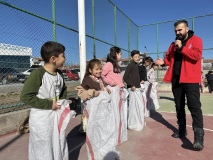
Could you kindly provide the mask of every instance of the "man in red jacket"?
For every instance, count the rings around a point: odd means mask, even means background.
[[[174,96],[177,118],[179,127],[178,132],[171,135],[175,138],[181,138],[187,136],[186,127],[185,100],[185,96],[187,99],[187,103],[189,111],[190,110],[193,122],[194,137],[194,141],[193,146],[195,150],[201,150],[204,148],[203,143],[204,132],[203,127],[203,117],[201,107],[199,87],[199,83],[201,82],[201,75],[200,71],[201,67],[202,49],[202,41],[200,37],[195,36],[193,31],[189,30],[188,26],[188,22],[184,20],[181,20],[174,23],[174,26],[176,37],[175,41],[171,43],[169,48],[164,59],[159,58],[154,62],[160,65],[170,66],[169,67],[164,77],[163,81],[172,83],[172,91]]]

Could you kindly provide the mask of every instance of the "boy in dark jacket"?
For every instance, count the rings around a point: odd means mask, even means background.
[[[127,84],[127,88],[131,88],[132,91],[134,91],[137,89],[135,88],[140,88],[140,77],[139,73],[138,64],[140,57],[140,52],[136,50],[133,50],[131,53],[131,61],[128,65],[126,69],[124,74],[123,79],[126,83]]]

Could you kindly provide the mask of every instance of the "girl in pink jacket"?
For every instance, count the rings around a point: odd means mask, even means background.
[[[101,76],[103,80],[107,85],[108,83],[108,87],[111,91],[111,103],[113,110],[115,118],[115,127],[116,133],[115,131],[116,137],[116,144],[118,145],[125,141],[127,141],[127,100],[128,92],[124,87],[124,85],[121,74],[121,70],[118,64],[118,63],[121,59],[121,49],[117,47],[112,47],[109,52],[107,56],[107,61],[105,65],[103,66]]]

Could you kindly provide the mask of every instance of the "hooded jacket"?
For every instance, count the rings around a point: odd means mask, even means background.
[[[201,81],[201,71],[200,73],[201,68],[202,50],[203,49],[202,42],[201,38],[200,38],[197,36],[193,35],[193,36],[187,40],[185,47],[184,45],[180,52],[183,56],[181,65],[180,78],[180,83],[200,83]],[[172,81],[173,73],[174,60],[174,56],[176,49],[175,44],[176,43],[172,42],[168,50],[164,59],[165,65],[169,67],[164,77],[163,81],[166,82],[170,82]],[[190,32],[193,34],[193,31],[188,31]]]

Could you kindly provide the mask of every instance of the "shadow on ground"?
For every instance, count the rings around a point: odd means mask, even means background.
[[[168,129],[172,130],[173,133],[172,134],[175,132],[178,132],[177,128],[172,125],[165,119],[164,118],[160,113],[153,110],[151,110],[150,118],[151,118],[156,121],[166,126]],[[182,138],[179,140],[181,140],[183,144],[182,143],[181,147],[189,150],[194,150],[192,144],[187,137]],[[178,137],[177,141],[179,139]]]
[[[8,147],[9,146],[16,142],[19,138],[22,138],[20,137],[24,135],[22,134],[20,134],[16,136],[5,144],[2,145],[1,143],[2,146],[0,146],[0,151],[2,151]]]
[[[160,96],[159,99],[164,99],[172,101],[174,101],[174,98],[169,97],[165,96]]]
[[[68,147],[69,155],[69,160],[78,160],[78,159],[80,152],[81,148],[84,144],[86,139],[86,134],[79,131],[79,129],[81,125],[82,124],[80,124],[76,126],[68,133],[67,138]]]

